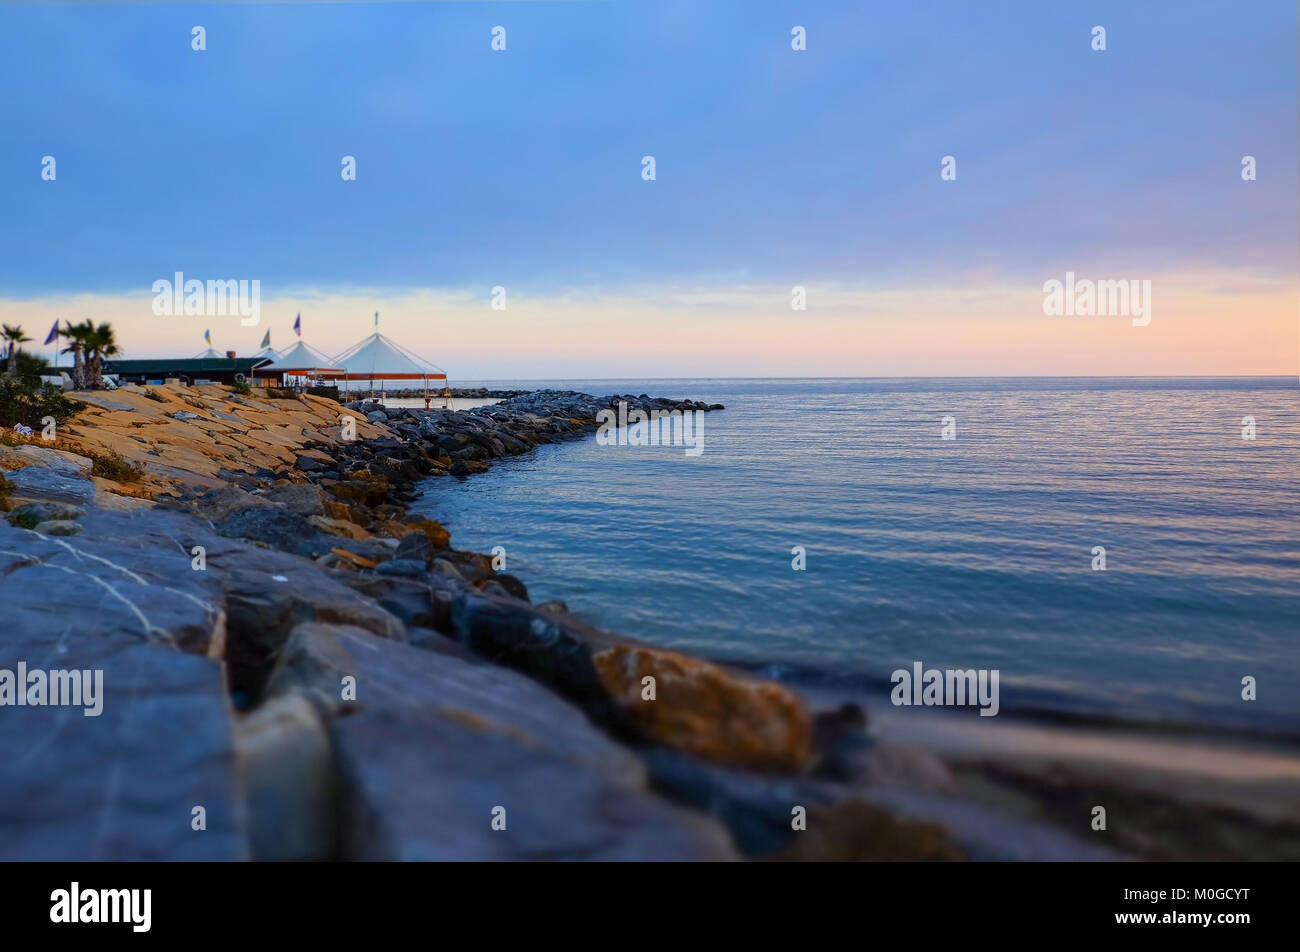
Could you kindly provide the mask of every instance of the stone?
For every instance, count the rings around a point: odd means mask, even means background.
[[[260,506],[234,511],[215,523],[216,531],[224,536],[260,542],[280,550],[310,557],[322,555],[331,549],[334,538],[320,531],[309,522],[308,518],[281,506]]]
[[[102,714],[89,718],[73,707],[6,707],[0,721],[0,861],[226,861],[247,859],[235,787],[231,734],[231,711],[220,663],[129,637],[72,629],[30,640],[6,641],[0,667],[13,668],[16,659],[50,658],[59,668],[98,669],[104,673]],[[195,806],[203,806],[206,829],[199,833],[190,827]]]
[[[337,851],[338,793],[329,738],[325,726],[312,704],[301,695],[285,694],[266,703],[239,721],[235,731],[235,758],[244,801],[251,858],[260,861],[318,861],[332,859]]]
[[[89,479],[65,474],[43,466],[28,466],[21,469],[7,473],[5,478],[11,487],[10,494],[11,500],[43,502],[51,501],[78,504],[90,503],[95,494],[95,486]]]
[[[566,615],[538,611],[526,603],[466,591],[450,605],[450,633],[470,649],[536,677],[580,703],[597,722],[723,765],[775,771],[799,771],[810,765],[813,753],[813,718],[801,698],[784,686],[727,670],[721,666],[615,636]],[[644,677],[656,678],[656,701],[642,700]]]
[[[93,467],[93,461],[85,456],[35,444],[24,444],[13,447],[0,446],[0,457],[9,457],[25,464],[40,465],[54,470],[62,475],[88,477]]]
[[[195,653],[218,656],[224,651],[225,617],[220,598],[220,580],[209,573],[192,571],[190,546],[216,540],[204,524],[182,514],[151,510],[124,514],[91,508],[78,520],[84,531],[73,539],[26,533],[0,521],[0,614],[5,630],[22,634],[45,633],[51,637],[50,650],[54,651],[60,634],[81,632],[98,637],[122,635]]]
[[[309,484],[288,484],[276,487],[266,493],[266,498],[272,502],[283,505],[291,511],[303,516],[322,515],[333,515],[325,512],[323,491],[318,486]]]
[[[50,536],[74,536],[82,532],[83,527],[75,521],[63,519],[56,519],[39,523],[33,530],[43,535]]]
[[[83,516],[86,512],[85,508],[57,502],[46,502],[44,503],[32,503],[20,506],[10,511],[7,515],[7,520],[12,524],[31,519],[38,523],[53,520],[74,520]]]
[[[276,505],[264,494],[249,492],[233,486],[226,487],[208,492],[194,499],[191,504],[194,511],[215,523],[223,520],[246,509],[272,507]]]
[[[359,860],[715,860],[736,858],[726,831],[707,816],[672,805],[648,790],[645,769],[638,758],[593,727],[580,711],[527,678],[504,669],[373,637],[346,626],[305,624],[295,629],[268,686],[268,697],[300,693],[331,713],[329,727],[341,780],[343,825],[340,858]],[[356,701],[344,701],[339,687],[344,676],[355,677]],[[496,805],[507,810],[507,831],[494,831],[490,825]]]
[[[513,575],[502,573],[492,575],[491,581],[505,591],[509,596],[525,601],[529,601],[528,591],[523,581]]]
[[[401,537],[393,557],[398,560],[419,562],[422,566],[427,567],[432,561],[436,550],[433,540],[423,532],[412,531]]]
[[[801,697],[781,684],[736,675],[710,663],[678,653],[647,646],[613,645],[593,652],[591,658],[604,687],[639,732],[669,746],[715,762],[758,769],[800,771],[812,756],[812,718]],[[655,678],[658,702],[642,701],[643,678]]]
[[[435,551],[448,549],[450,545],[450,534],[439,522],[421,516],[417,517],[410,517],[404,522],[408,529],[414,532],[419,532],[431,540]]]
[[[424,562],[416,560],[399,558],[394,559],[381,563],[375,568],[376,574],[416,578],[422,577],[427,571],[427,567]]]
[[[217,579],[190,569],[190,556],[183,548],[194,521],[170,512],[120,513],[88,510],[84,534],[72,540],[44,537],[0,523],[0,592],[5,638],[0,640],[0,668],[13,670],[19,660],[31,667],[102,671],[102,713],[88,717],[77,707],[7,706],[0,710],[0,860],[91,861],[239,860],[247,858],[236,794],[231,741],[232,713],[221,663],[205,654],[221,651],[225,635]],[[192,808],[205,807],[206,831],[191,830]]]
[[[263,557],[238,560],[218,552],[216,566],[224,570],[223,586],[230,634],[227,654],[232,688],[241,707],[255,705],[277,657],[294,626],[308,620],[346,624],[365,630],[378,639],[408,640],[404,624],[372,600],[357,593],[315,565],[277,553],[266,552]]]

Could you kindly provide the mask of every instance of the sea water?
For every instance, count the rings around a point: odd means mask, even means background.
[[[534,601],[558,599],[595,624],[668,647],[761,670],[770,676],[884,698],[894,670],[913,666],[999,670],[1002,715],[1031,712],[1300,733],[1300,388],[1294,378],[769,379],[765,380],[483,381],[471,385],[659,395],[724,403],[726,410],[708,414],[703,453],[694,458],[671,446],[599,445],[595,439],[543,446],[466,480],[431,478],[417,507],[447,525],[458,548],[506,550],[507,570],[525,580]],[[1241,698],[1245,677],[1256,679],[1256,701]]]

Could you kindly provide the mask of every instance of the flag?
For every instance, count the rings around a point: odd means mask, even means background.
[[[59,335],[59,325],[58,320],[56,320],[50,330],[44,342],[44,345],[48,345],[55,342]]]
[[[204,340],[210,347],[211,345],[210,329],[204,331]]]
[[[374,325],[377,330],[379,320],[379,316],[378,312],[375,312],[374,317]]]
[[[260,345],[262,348],[266,348],[270,347],[270,333],[268,328]]]
[[[293,329],[297,335],[301,337],[301,317],[300,312],[296,318],[293,327]]]

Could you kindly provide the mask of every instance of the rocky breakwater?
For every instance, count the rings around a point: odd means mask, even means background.
[[[494,570],[488,556],[456,550],[441,525],[406,513],[404,503],[429,474],[470,475],[497,458],[592,432],[598,410],[618,405],[705,410],[697,404],[543,391],[464,413],[380,410],[257,391],[158,387],[96,394],[54,445],[6,446],[0,456],[0,603],[6,606],[0,670],[100,672],[99,713],[44,699],[0,708],[0,858],[510,859],[951,858],[960,850],[937,825],[900,819],[871,801],[871,785],[904,774],[928,777],[941,766],[873,744],[856,707],[815,709],[788,687],[588,626],[557,603],[532,605],[524,581]]]
[[[364,415],[368,422],[385,425],[409,447],[420,447],[433,465],[428,472],[464,477],[485,471],[497,459],[526,452],[538,445],[585,437],[599,429],[598,415],[603,411],[619,412],[620,406],[649,415],[724,410],[721,404],[630,395],[594,396],[573,391],[542,390],[523,393],[494,404],[463,411],[393,408],[365,401],[346,404],[349,409]]]

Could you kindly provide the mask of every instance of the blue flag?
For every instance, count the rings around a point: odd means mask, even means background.
[[[298,336],[301,336],[301,317],[300,312],[296,318],[293,327],[293,329]]]
[[[55,342],[59,335],[59,325],[58,320],[56,320],[50,330],[44,342],[44,345],[48,345]]]
[[[270,347],[270,333],[268,328],[260,345],[262,348],[266,348]]]
[[[204,338],[205,342],[211,345],[210,328],[209,330],[205,330],[204,334]]]

